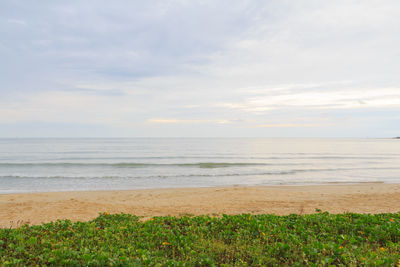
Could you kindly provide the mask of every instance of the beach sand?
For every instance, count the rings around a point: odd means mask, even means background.
[[[365,183],[363,184],[341,185],[337,184],[308,186],[266,186],[242,187],[236,186],[228,187],[164,189],[113,191],[65,192],[14,194],[0,195],[0,227],[17,227],[23,223],[36,224],[53,221],[60,219],[69,219],[73,221],[85,221],[93,219],[103,212],[114,213],[128,213],[141,216],[145,219],[154,216],[160,216],[171,215],[176,216],[189,215],[202,215],[239,214],[243,213],[260,214],[264,213],[282,215],[294,213],[299,214],[315,213],[317,209],[334,213],[354,212],[361,213],[377,213],[400,212],[400,184]]]

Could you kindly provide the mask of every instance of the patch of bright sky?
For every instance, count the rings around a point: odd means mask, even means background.
[[[108,137],[167,136],[332,137],[388,137],[400,135],[400,2],[395,0],[280,1],[207,1],[52,1],[38,2],[23,0],[3,0],[0,5],[0,137],[54,136],[59,137],[100,136]]]

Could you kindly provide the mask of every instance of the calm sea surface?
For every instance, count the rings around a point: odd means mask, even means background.
[[[304,139],[198,138],[135,138],[131,139],[0,139],[0,193],[123,189],[182,187],[226,186],[235,185],[277,185],[373,182],[400,183],[400,140],[388,139]]]

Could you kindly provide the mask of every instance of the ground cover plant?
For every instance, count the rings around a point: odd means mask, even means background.
[[[146,221],[140,221],[139,217],[126,214],[117,214],[113,215],[103,214],[89,222],[72,222],[67,220],[59,221],[38,226],[25,226],[15,229],[0,229],[0,265],[31,265],[70,266],[75,265],[102,266],[106,265],[125,266],[158,266],[204,266],[223,265],[252,266],[278,265],[295,266],[344,265],[348,266],[368,265],[398,265],[400,254],[400,213],[371,215],[349,213],[336,215],[321,212],[316,214],[283,216],[267,215],[224,215],[220,217],[199,216],[195,217],[155,217]]]

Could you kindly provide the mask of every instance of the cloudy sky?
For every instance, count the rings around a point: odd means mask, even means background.
[[[282,0],[221,0],[99,1],[57,1],[1,0],[0,5],[0,137],[145,137],[149,136],[182,137],[391,137],[400,135],[400,0],[335,0],[331,1],[309,0],[290,1]]]

